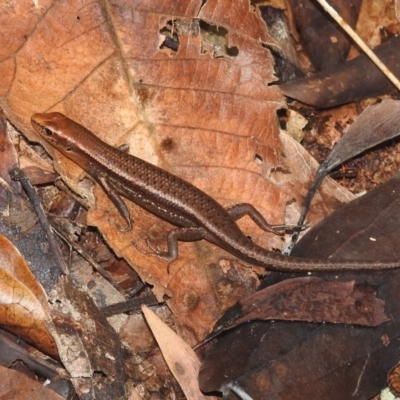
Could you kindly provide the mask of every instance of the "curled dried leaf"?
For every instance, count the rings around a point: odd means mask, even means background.
[[[5,329],[21,337],[34,345],[42,351],[53,356],[57,356],[58,352],[54,341],[47,328],[46,324],[51,321],[48,311],[47,297],[43,289],[31,272],[22,256],[19,252],[8,239],[0,235],[0,326]]]

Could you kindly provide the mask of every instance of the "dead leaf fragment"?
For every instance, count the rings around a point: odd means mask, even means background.
[[[371,260],[385,260],[398,258],[398,250],[400,246],[400,239],[397,226],[399,211],[400,175],[398,174],[387,182],[376,189],[344,205],[314,227],[301,239],[301,245],[295,247],[292,254],[296,256],[305,257],[307,251],[315,257],[327,257],[323,254],[331,254],[341,258],[356,259],[361,256]]]
[[[399,395],[400,393],[400,366],[398,365],[395,367],[389,372],[388,377],[388,385],[391,391],[397,395]]]
[[[75,284],[69,277],[63,276],[51,294],[53,305],[50,312],[54,323],[53,335],[59,349],[60,358],[71,376],[75,389],[82,400],[105,397],[103,398],[119,398],[124,396],[125,376],[121,353],[121,343],[116,333],[100,310],[86,292]]]
[[[18,163],[18,158],[17,153],[7,132],[6,116],[4,114],[2,109],[0,107],[0,151],[1,167],[0,174],[1,178],[17,191],[21,191],[21,187],[20,183],[11,180],[9,173],[13,168],[17,167]],[[0,192],[4,190],[3,188],[0,188]]]
[[[393,138],[400,134],[400,101],[390,99],[386,99],[379,103],[368,107],[363,111],[338,142],[321,166],[323,170],[328,172],[345,161],[378,144]]]
[[[7,238],[0,236],[0,325],[5,329],[23,338],[27,341],[33,344],[42,351],[57,358],[58,352],[54,341],[47,328],[46,324],[51,321],[48,311],[47,297],[43,289],[30,271],[25,261],[19,252]]]
[[[3,400],[27,400],[25,399],[34,400],[65,400],[65,399],[53,391],[47,388],[41,383],[37,382],[14,370],[0,366],[0,379],[1,383],[0,388],[0,398]]]
[[[174,331],[158,318],[156,314],[147,307],[143,305],[142,311],[155,337],[163,355],[171,371],[180,385],[187,398],[193,400],[207,400],[211,397],[203,395],[199,389],[197,379],[200,366],[200,362],[191,347],[177,335]]]

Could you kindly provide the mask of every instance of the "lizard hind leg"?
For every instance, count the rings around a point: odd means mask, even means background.
[[[178,241],[196,241],[201,240],[206,238],[206,234],[204,229],[200,227],[188,227],[184,228],[178,228],[174,229],[168,233],[167,238],[167,250],[161,252],[158,247],[153,246],[147,238],[147,245],[153,252],[151,253],[139,247],[132,242],[135,247],[144,253],[158,257],[171,263],[175,261],[178,257]]]
[[[236,221],[246,215],[250,217],[260,228],[267,232],[270,232],[279,235],[284,235],[285,231],[290,230],[298,226],[282,225],[273,225],[269,224],[258,210],[252,205],[248,203],[240,203],[227,208],[226,209],[232,219]]]

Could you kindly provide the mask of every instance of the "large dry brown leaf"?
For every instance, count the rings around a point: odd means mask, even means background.
[[[19,2],[13,5],[2,3],[0,7],[0,31],[6,43],[0,50],[0,104],[12,122],[32,140],[38,140],[28,122],[33,112],[58,110],[83,124],[113,145],[128,143],[133,153],[187,179],[227,206],[242,202],[251,202],[272,223],[283,223],[286,215],[293,222],[310,176],[310,161],[292,140],[280,138],[276,112],[286,104],[276,87],[270,85],[274,80],[271,56],[265,45],[274,45],[257,10],[247,1],[188,0],[159,2],[114,0],[108,3],[72,0],[68,2]],[[90,215],[91,223],[98,226],[117,254],[126,258],[146,282],[152,284],[159,300],[169,296],[169,305],[179,320],[178,328],[191,343],[201,339],[226,307],[252,292],[258,280],[251,270],[241,267],[232,256],[204,242],[180,245],[180,258],[168,268],[165,262],[144,252],[147,237],[154,245],[164,246],[169,225],[130,204],[135,227],[132,233],[122,233],[115,227],[120,217],[103,192],[97,187],[93,193],[81,170],[49,148],[62,177],[94,207]],[[266,247],[281,247],[281,239],[264,233],[247,220],[240,224],[258,243]],[[311,221],[319,219],[338,203],[328,194],[323,208],[308,217]],[[199,19],[202,28],[210,25],[225,28],[221,36],[199,30]],[[174,45],[178,44],[177,52],[165,46],[169,31]]]

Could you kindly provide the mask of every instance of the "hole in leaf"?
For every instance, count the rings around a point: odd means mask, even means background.
[[[159,31],[161,35],[165,36],[165,39],[160,46],[160,49],[167,48],[175,52],[178,50],[179,46],[179,38],[177,32],[175,28],[175,21],[173,20],[169,20],[165,26]]]
[[[189,20],[179,19],[169,20],[164,27],[160,29],[159,33],[166,38],[161,45],[159,49],[163,49],[167,48],[175,52],[179,49],[180,39],[183,35],[187,36],[191,36],[195,37],[199,35],[200,30],[199,27],[199,23],[198,19]]]
[[[228,47],[226,37],[229,32],[223,27],[209,24],[204,21],[200,20],[200,28],[202,39],[202,53],[212,52],[214,58],[229,57],[237,57],[239,53],[239,50],[237,46]]]
[[[276,112],[278,119],[279,125],[282,130],[286,130],[288,118],[289,118],[288,111],[287,109],[283,108],[279,109]]]
[[[254,161],[258,164],[262,164],[263,162],[263,157],[259,154],[255,154]]]
[[[165,138],[161,143],[161,147],[166,151],[169,152],[173,150],[176,146],[176,144],[173,139],[169,138]]]

